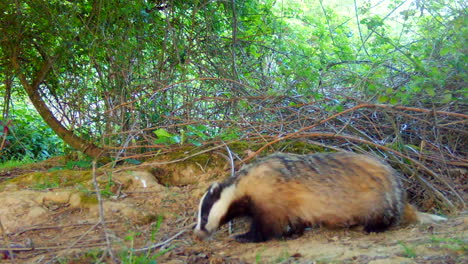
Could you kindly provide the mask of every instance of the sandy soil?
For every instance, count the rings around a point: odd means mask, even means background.
[[[3,206],[0,216],[8,236],[0,235],[0,263],[96,263],[103,262],[112,263],[112,258],[107,252],[109,239],[114,256],[126,263],[150,263],[147,256],[156,256],[157,263],[368,263],[374,264],[393,263],[468,263],[467,247],[468,212],[461,212],[442,224],[409,226],[378,234],[367,234],[358,229],[350,230],[346,229],[336,230],[316,229],[308,231],[301,237],[288,240],[276,240],[264,243],[251,244],[242,244],[235,242],[224,228],[218,232],[208,241],[197,241],[192,238],[191,229],[195,220],[199,198],[212,180],[207,176],[197,183],[183,186],[164,186],[154,182],[149,184],[138,178],[139,172],[127,171],[126,175],[116,180],[112,195],[106,197],[104,203],[104,214],[99,214],[99,203],[92,204],[69,199],[77,191],[78,187],[57,188],[41,190],[34,190],[17,183],[7,185],[0,194],[0,202]],[[242,232],[245,220],[234,223],[234,232]],[[68,193],[65,198],[53,199],[55,193]],[[13,259],[6,248],[9,243],[14,248]],[[27,217],[31,210],[37,207],[38,213],[32,217]],[[22,170],[11,170],[16,176],[21,175]],[[106,175],[101,175],[101,182],[105,181]],[[155,248],[148,251],[143,250],[149,246]],[[13,173],[8,173],[8,178],[13,178]],[[105,222],[100,222],[100,216],[104,217]]]

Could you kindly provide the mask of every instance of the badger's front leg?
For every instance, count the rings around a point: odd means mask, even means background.
[[[281,227],[281,221],[275,221],[275,219],[270,219],[266,218],[267,214],[261,212],[263,211],[259,210],[252,216],[252,222],[249,231],[243,234],[235,236],[236,240],[241,243],[254,242],[263,242],[269,240],[273,238],[281,238],[284,234],[284,228]]]
[[[234,236],[235,240],[241,243],[258,242],[262,242],[266,240],[267,240],[262,232],[258,222],[254,219],[253,218],[249,231],[243,234],[238,235]]]

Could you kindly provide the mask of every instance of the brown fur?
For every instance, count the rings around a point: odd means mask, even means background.
[[[401,222],[401,225],[406,225],[418,222],[420,220],[417,209],[412,205],[408,203],[407,202],[404,208],[403,214]]]
[[[369,231],[381,231],[380,221],[384,222],[382,229],[399,223],[401,219],[403,208],[406,203],[398,177],[393,169],[385,164],[371,157],[349,153],[334,153],[303,156],[290,154],[276,154],[247,167],[241,171],[237,183],[237,191],[240,197],[249,197],[255,208],[254,216],[258,221],[263,233],[269,233],[274,237],[281,236],[288,225],[293,228],[293,232],[304,227],[322,225],[329,227],[345,227],[363,224],[369,226]],[[406,206],[408,215],[411,215],[412,206]],[[373,230],[373,223],[376,222],[376,228]]]
[[[206,237],[223,224],[238,216],[248,216],[252,218],[252,225],[247,233],[237,236],[237,240],[244,242],[260,242],[271,238],[301,234],[306,227],[323,226],[332,228],[362,225],[367,232],[381,232],[395,225],[412,223],[423,218],[429,221],[444,221],[445,218],[417,212],[414,207],[408,204],[397,172],[386,163],[369,156],[350,153],[326,153],[310,155],[301,155],[277,153],[244,167],[236,175],[219,184],[212,185],[201,200],[198,221],[194,232],[200,237]]]

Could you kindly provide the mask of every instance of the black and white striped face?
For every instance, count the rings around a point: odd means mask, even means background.
[[[195,235],[200,239],[204,239],[211,235],[215,231],[217,230],[220,225],[222,220],[227,213],[228,209],[234,198],[234,185],[227,187],[225,187],[218,183],[214,183],[214,184],[210,186],[206,193],[202,196],[199,206],[197,224],[194,231]]]

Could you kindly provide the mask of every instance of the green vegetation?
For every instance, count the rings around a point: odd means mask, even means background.
[[[100,182],[100,186],[99,190],[101,195],[106,198],[108,198],[114,195],[115,195],[115,191],[113,187],[115,186],[115,183],[112,178],[111,174],[109,174],[106,181],[104,182]],[[82,183],[78,183],[78,190],[83,193],[88,200],[97,202],[97,198],[95,194],[96,192],[93,186],[89,186],[85,185],[82,181]]]
[[[465,255],[468,250],[468,242],[466,238],[447,238],[433,237],[431,240],[432,243],[440,246],[455,251],[460,252]]]
[[[134,247],[136,239],[141,239],[143,235],[139,232],[130,231],[128,235],[124,239],[128,244],[123,245],[123,249],[118,252],[118,257],[119,263],[128,264],[154,264],[158,263],[158,258],[168,252],[177,247],[174,245],[156,252],[150,250],[143,253],[136,253]],[[92,261],[92,263],[107,263],[103,257],[104,251],[101,249],[93,249],[88,251],[76,261]],[[154,236],[159,230],[159,226],[163,218],[158,218],[158,223],[156,227],[152,229],[151,238],[151,244],[155,244]],[[70,259],[63,258],[58,260],[59,263],[69,263]]]
[[[59,180],[57,178],[53,179],[47,178],[42,182],[38,182],[31,186],[31,189],[36,190],[44,190],[56,188],[59,188],[60,186]]]
[[[417,256],[416,252],[415,251],[414,247],[412,247],[400,241],[397,243],[402,247],[404,251],[402,255],[405,257],[410,258],[416,258]]]
[[[167,248],[161,250],[155,253],[150,250],[146,251],[146,253],[135,253],[134,245],[135,239],[141,236],[141,233],[137,232],[130,232],[130,234],[124,239],[130,243],[130,246],[126,249],[120,251],[119,255],[121,263],[136,264],[153,264],[158,263],[157,258],[172,250],[178,246],[174,245]],[[155,237],[157,232],[158,232],[163,219],[163,216],[158,216],[158,220],[152,227],[151,232],[151,236],[150,240],[151,244],[155,244]]]
[[[101,249],[93,249],[85,253],[84,257],[87,259],[91,259],[93,263],[99,264],[104,263],[101,259],[103,252]],[[68,262],[63,262],[66,263]]]
[[[2,163],[0,163],[0,170],[7,169],[11,169],[17,167],[22,166],[33,163],[35,161],[28,158],[25,158],[21,160],[11,159],[6,161]]]
[[[148,144],[193,144],[198,146],[213,139],[231,140],[246,137],[242,124],[273,124],[285,119],[277,115],[283,110],[270,108],[269,104],[299,111],[303,105],[317,100],[316,107],[327,112],[338,112],[348,107],[350,97],[359,101],[429,107],[450,104],[457,110],[456,104],[466,102],[466,46],[467,34],[466,3],[462,1],[435,0],[429,1],[326,1],[316,0],[298,1],[248,0],[228,2],[194,1],[102,1],[98,6],[89,1],[2,1],[0,56],[4,62],[0,66],[1,89],[0,94],[3,110],[1,125],[10,129],[0,132],[0,138],[8,141],[1,146],[1,160],[30,158],[38,160],[62,153],[63,147],[55,132],[69,145],[97,158],[103,146],[122,146]],[[41,119],[28,104],[27,96],[40,114]]]
[[[91,169],[92,165],[91,159],[87,158],[83,160],[67,160],[65,164],[60,166],[56,166],[49,169],[48,171],[50,172],[60,170],[74,170],[87,169]]]
[[[255,256],[255,262],[256,264],[261,263],[262,263],[262,255],[266,249],[267,248],[263,248],[257,252]]]
[[[279,255],[274,261],[274,263],[283,263],[287,261],[291,256],[291,255],[286,249],[282,249],[280,254]]]
[[[70,187],[80,185],[90,180],[91,178],[91,171],[59,170],[54,171],[46,172],[33,172],[24,174],[20,176],[14,178],[5,183],[12,183],[16,185],[21,188],[29,188],[38,190],[42,190],[51,188],[66,187]],[[3,189],[4,185],[2,182],[0,185],[0,191]]]
[[[62,155],[64,151],[63,143],[54,132],[41,118],[33,107],[27,101],[23,102],[16,102],[14,108],[10,110],[10,115],[8,120],[4,120],[0,119],[0,145],[3,139],[4,142],[0,149],[0,163],[14,160],[28,162],[35,160],[43,160],[53,156]],[[0,88],[0,94],[2,93]]]

